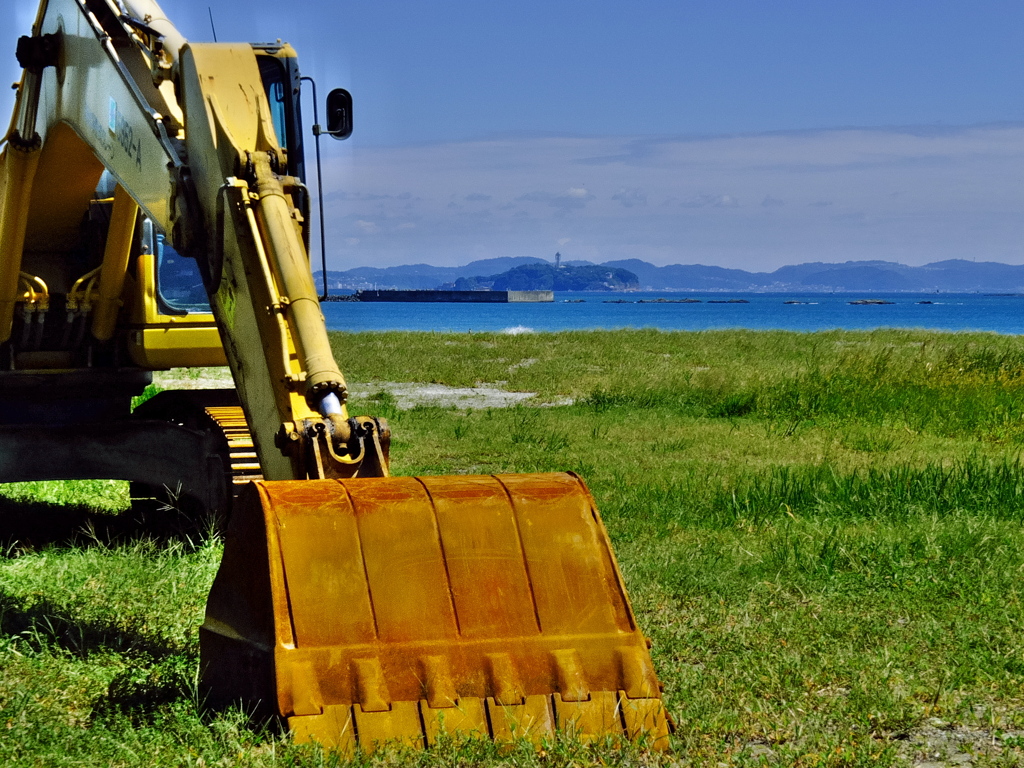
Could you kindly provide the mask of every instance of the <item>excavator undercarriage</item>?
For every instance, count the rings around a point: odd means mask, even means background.
[[[645,638],[637,625],[606,532],[583,480],[572,474],[390,477],[388,427],[384,420],[347,413],[347,386],[333,356],[308,264],[308,195],[304,183],[299,77],[294,51],[286,44],[210,44],[185,41],[153,0],[43,0],[31,35],[19,41],[18,56],[24,71],[0,160],[0,482],[94,478],[126,479],[142,497],[170,488],[192,508],[227,519],[223,561],[212,588],[200,637],[200,673],[204,696],[213,704],[236,702],[283,721],[296,737],[351,751],[394,740],[427,747],[443,732],[540,742],[557,734],[645,741],[654,749],[667,749],[670,724]],[[132,409],[156,369],[227,364],[232,372],[233,390],[161,392]]]

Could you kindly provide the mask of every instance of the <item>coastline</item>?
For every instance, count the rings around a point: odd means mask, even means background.
[[[591,329],[648,328],[696,331],[722,329],[815,331],[839,329],[911,328],[944,331],[976,331],[1024,335],[1024,297],[1018,295],[856,292],[852,293],[731,293],[714,291],[681,294],[665,292],[597,293],[555,293],[553,302],[540,304],[479,304],[375,303],[343,301],[324,302],[323,311],[330,330],[345,331],[393,330],[439,332],[502,331],[519,328],[524,332],[575,331]]]

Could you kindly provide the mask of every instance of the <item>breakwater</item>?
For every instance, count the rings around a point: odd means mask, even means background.
[[[354,294],[354,300],[364,302],[434,302],[457,303],[542,303],[555,301],[553,291],[467,291],[445,290],[362,290]]]

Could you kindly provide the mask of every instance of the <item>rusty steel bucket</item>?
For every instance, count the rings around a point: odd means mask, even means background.
[[[638,628],[603,524],[583,480],[569,473],[257,482],[244,489],[229,524],[223,560],[212,589],[201,634],[201,686],[212,702],[240,701],[283,719],[299,741],[314,740],[345,751],[391,741],[427,747],[444,731],[505,741],[524,737],[539,742],[562,731],[583,738],[647,739],[652,748],[667,749],[670,725],[645,638]]]

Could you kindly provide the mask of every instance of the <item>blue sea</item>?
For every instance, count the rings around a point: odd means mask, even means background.
[[[752,329],[779,329],[799,331],[838,329],[909,328],[951,331],[985,331],[1007,334],[1024,334],[1024,295],[944,294],[827,294],[675,293],[643,292],[635,293],[556,293],[554,303],[470,304],[324,302],[323,307],[329,330],[398,330],[449,332],[492,331],[513,333],[589,329],[652,328],[665,330]],[[851,300],[886,300],[889,304],[850,305]],[[700,303],[669,303],[683,299],[698,299]]]

